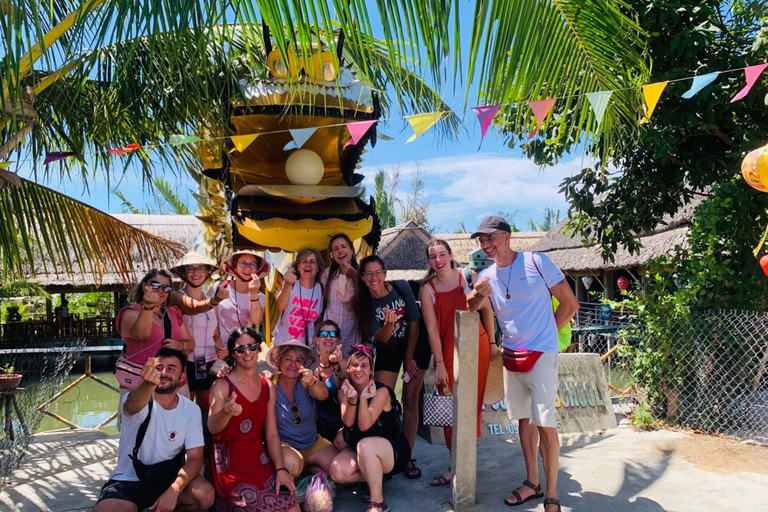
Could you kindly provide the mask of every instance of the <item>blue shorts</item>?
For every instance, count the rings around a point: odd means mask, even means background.
[[[109,479],[103,487],[97,503],[109,499],[116,499],[130,502],[135,504],[140,512],[153,505],[156,500],[157,500],[164,490],[158,494],[153,493],[152,490],[143,485],[138,481],[122,481]]]

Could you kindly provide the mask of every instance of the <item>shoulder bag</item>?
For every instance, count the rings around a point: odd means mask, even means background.
[[[423,394],[423,424],[438,427],[452,427],[453,415],[453,397],[450,393],[446,395],[439,394],[438,387],[435,386],[433,394]]]
[[[178,454],[170,460],[164,461],[154,464],[145,464],[138,457],[139,450],[145,436],[152,413],[153,400],[151,397],[148,403],[148,413],[146,418],[140,426],[137,432],[135,444],[133,451],[129,456],[132,461],[133,466],[137,476],[142,484],[148,487],[155,493],[162,493],[171,486],[176,479],[181,468],[183,467],[185,458],[185,450],[182,448]]]
[[[115,370],[115,376],[121,388],[132,390],[137,388],[143,381],[141,374],[144,364],[138,364],[132,361],[126,355],[125,345],[121,354],[117,360]],[[164,339],[172,337],[172,328],[170,315],[163,309]],[[153,344],[132,355],[133,358],[155,346]]]

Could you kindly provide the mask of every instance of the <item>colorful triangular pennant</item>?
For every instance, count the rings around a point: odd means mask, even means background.
[[[588,93],[585,94],[594,113],[598,128],[600,127],[606,110],[613,93],[613,90],[607,91],[600,91]]]
[[[352,123],[348,123],[346,126],[349,132],[350,136],[350,140],[346,143],[344,147],[352,145],[356,145],[369,130],[371,126],[378,122],[376,119],[372,121],[365,121]]]
[[[549,112],[556,102],[557,98],[542,99],[544,100],[529,101],[528,103],[533,113],[537,123],[536,128],[532,131],[527,140],[531,140],[538,132]]]
[[[287,151],[293,149],[300,149],[306,142],[314,133],[317,129],[317,126],[312,128],[294,129],[290,129],[289,131],[293,139],[293,140],[286,145],[283,150]]]
[[[195,136],[179,134],[175,134],[170,136],[168,142],[170,145],[175,146],[195,142],[201,141],[202,139]]]
[[[12,163],[16,163],[13,161],[7,161],[5,162],[0,162],[0,169],[7,169]]]
[[[721,72],[714,72],[703,75],[698,75],[693,77],[693,81],[689,90],[684,93],[681,97],[685,99],[690,99],[704,88],[716,80],[720,73]]]
[[[110,153],[123,157],[128,153],[132,152],[140,148],[141,146],[137,144],[131,144],[115,149],[109,149]]]
[[[493,120],[497,114],[500,108],[500,105],[488,105],[486,106],[475,107],[471,109],[477,115],[481,130],[481,139],[480,144],[478,147],[478,151],[479,151],[487,131]]]
[[[768,68],[768,63],[748,67],[744,69],[747,85],[736,94],[731,101],[731,103],[738,101],[747,96],[751,89],[758,79],[767,66]]]
[[[430,128],[446,113],[444,112],[432,112],[428,113],[418,114],[407,116],[405,118],[411,126],[415,133],[406,141],[406,144],[413,141]]]
[[[231,142],[235,147],[229,151],[230,154],[236,151],[242,152],[261,134],[248,134],[244,135],[231,136]]]
[[[43,163],[45,165],[65,158],[72,157],[78,157],[83,156],[76,152],[51,152],[47,153]]]
[[[665,81],[646,85],[642,87],[643,94],[646,102],[646,116],[639,122],[642,124],[649,122],[662,93],[670,81]]]

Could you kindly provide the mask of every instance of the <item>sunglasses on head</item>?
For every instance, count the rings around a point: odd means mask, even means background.
[[[293,421],[294,425],[299,426],[303,425],[302,424],[302,419],[299,413],[299,409],[297,404],[293,403],[294,404],[291,404],[289,409],[291,413],[293,416]]]
[[[171,292],[172,290],[172,286],[156,281],[153,280],[149,282],[149,284],[152,289],[156,291],[160,291],[167,294]]]
[[[260,349],[260,344],[257,342],[245,345],[239,345],[235,346],[233,350],[237,353],[241,355],[245,353],[247,348],[251,352],[258,352]]]
[[[340,337],[338,331],[334,330],[322,330],[318,332],[317,337],[322,338],[326,338],[328,337],[332,338],[336,338]]]

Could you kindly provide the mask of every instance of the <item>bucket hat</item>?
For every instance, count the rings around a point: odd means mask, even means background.
[[[292,349],[296,350],[302,354],[304,358],[304,368],[311,368],[315,366],[319,358],[318,354],[300,341],[294,339],[280,345],[271,347],[265,358],[268,365],[279,372],[280,358],[285,350]]]
[[[218,271],[219,268],[212,260],[193,251],[189,251],[179,260],[175,266],[170,269],[173,274],[183,279],[184,279],[184,274],[183,267],[190,265],[205,265],[211,267],[213,272]]]
[[[269,274],[270,266],[266,259],[261,256],[256,252],[251,250],[239,250],[228,255],[222,262],[222,268],[226,273],[230,274],[234,273],[233,261],[236,256],[247,254],[255,256],[258,267],[256,273],[260,279]]]

